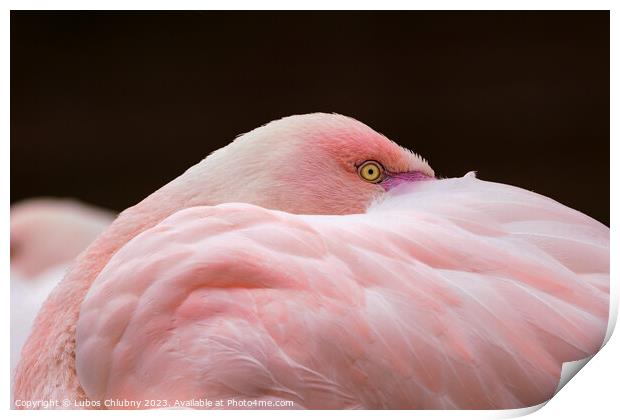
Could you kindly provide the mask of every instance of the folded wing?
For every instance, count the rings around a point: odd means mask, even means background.
[[[590,218],[547,198],[521,189],[468,178],[421,182],[407,190],[400,189],[364,214],[341,216],[299,216],[242,204],[190,208],[177,213],[130,241],[111,260],[94,283],[83,304],[77,328],[77,375],[89,398],[166,399],[169,405],[193,399],[224,400],[224,407],[235,407],[236,402],[253,401],[254,406],[274,408],[286,400],[301,408],[513,408],[537,404],[551,397],[558,383],[563,362],[582,358],[599,350],[607,325],[609,290],[609,229]]]

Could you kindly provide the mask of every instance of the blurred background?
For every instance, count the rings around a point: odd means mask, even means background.
[[[342,113],[354,117],[427,158],[439,176],[454,177],[475,169],[482,179],[512,184],[547,195],[609,225],[609,12],[401,12],[43,12],[11,12],[11,201],[34,196],[76,197],[88,203],[118,211],[136,203],[239,134],[282,116],[318,111]]]

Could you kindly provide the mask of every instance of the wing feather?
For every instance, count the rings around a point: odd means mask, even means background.
[[[187,208],[133,239],[114,256],[96,280],[83,303],[77,329],[77,367],[79,380],[90,399],[112,398],[185,400],[196,398],[293,402],[299,408],[513,408],[537,404],[551,397],[559,381],[562,363],[591,355],[599,349],[606,331],[609,294],[609,230],[599,223],[552,200],[527,191],[469,177],[420,183],[409,191],[399,190],[361,215],[333,216],[298,216],[241,204]]]

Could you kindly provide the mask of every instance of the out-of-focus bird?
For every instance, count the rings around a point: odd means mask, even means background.
[[[67,264],[89,245],[102,231],[110,225],[115,216],[113,212],[89,205],[70,199],[42,198],[23,200],[11,206],[11,243],[11,270],[26,278],[33,278],[52,268]]]
[[[22,347],[30,331],[32,323],[42,304],[52,289],[63,277],[69,263],[95,239],[113,221],[114,213],[69,199],[37,198],[22,201],[12,205],[10,226],[11,274],[11,369],[15,368]]]
[[[480,181],[473,177],[439,180],[424,160],[353,119],[337,115],[313,114],[282,119],[243,135],[121,215],[78,259],[44,307],[23,353],[16,380],[15,399],[24,400],[68,399],[101,403],[109,399],[164,400],[170,405],[195,399],[226,400],[229,407],[291,403],[298,408],[507,408],[533,405],[548,399],[554,392],[563,362],[582,358],[597,351],[606,332],[609,291],[608,229],[594,220],[545,197],[513,187]]]

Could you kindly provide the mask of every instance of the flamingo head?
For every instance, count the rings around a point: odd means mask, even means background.
[[[295,213],[314,214],[347,214],[364,212],[372,202],[399,184],[434,178],[434,172],[425,160],[353,118],[335,114],[314,113],[288,117],[274,121],[241,136],[227,146],[213,153],[192,170],[201,180],[210,179],[210,188],[206,194],[211,202],[246,202],[264,207]]]

